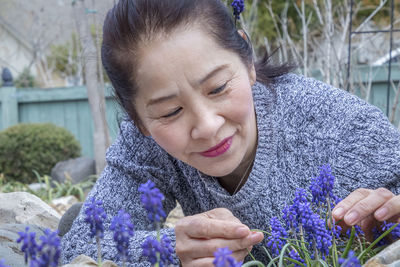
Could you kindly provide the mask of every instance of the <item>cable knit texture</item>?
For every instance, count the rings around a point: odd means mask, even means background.
[[[111,218],[122,208],[131,214],[135,225],[135,235],[131,242],[129,251],[134,261],[128,266],[150,266],[141,256],[141,244],[147,235],[156,235],[149,224],[145,211],[141,206],[138,186],[150,178],[165,195],[164,207],[167,213],[175,207],[176,200],[180,203],[185,215],[191,215],[207,211],[218,207],[225,207],[250,228],[269,229],[268,224],[270,217],[280,214],[282,207],[293,199],[296,188],[308,188],[311,178],[318,175],[320,166],[327,163],[331,165],[336,181],[334,192],[340,197],[344,197],[354,190],[361,187],[374,189],[380,187],[388,188],[397,195],[400,190],[400,133],[379,109],[354,96],[316,80],[292,74],[288,74],[277,78],[267,86],[257,83],[253,86],[253,95],[257,117],[258,143],[254,166],[246,183],[239,192],[232,196],[219,184],[217,179],[204,175],[200,176],[196,169],[172,157],[156,144],[152,138],[143,136],[131,121],[124,121],[121,125],[121,133],[107,153],[107,166],[89,195],[103,202],[107,214],[105,238],[102,242],[102,258],[117,261],[117,252],[112,240],[112,235],[108,230]],[[81,253],[96,258],[95,242],[89,238],[90,229],[84,222],[84,216],[81,210],[70,231],[62,238],[64,264]],[[260,246],[255,246],[253,250],[255,257],[264,262],[269,261]],[[162,233],[168,234],[174,245],[175,239],[174,229],[163,229]],[[174,254],[175,264],[178,265],[178,260]]]

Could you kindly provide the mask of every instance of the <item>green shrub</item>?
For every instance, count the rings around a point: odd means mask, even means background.
[[[80,145],[73,135],[65,129],[49,123],[38,123],[34,124],[19,124],[0,132],[0,173],[4,174],[6,180],[27,183],[35,182],[36,178],[33,172],[34,170],[43,174],[50,174],[52,168],[57,162],[80,156]]]

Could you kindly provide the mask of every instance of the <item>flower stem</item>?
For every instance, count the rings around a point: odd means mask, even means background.
[[[358,256],[358,258],[361,262],[362,257],[367,253],[381,240],[387,235],[395,228],[400,224],[398,223],[396,223],[375,240],[373,243]]]
[[[351,248],[355,235],[355,228],[353,225],[352,228],[350,236],[349,241],[348,241],[342,256],[342,258],[347,258],[349,252]]]
[[[96,236],[97,252],[97,254],[98,266],[101,267],[102,265],[101,253],[100,238],[97,234]]]

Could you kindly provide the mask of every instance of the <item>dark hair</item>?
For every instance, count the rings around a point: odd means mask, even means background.
[[[237,54],[246,65],[250,65],[253,61],[253,51],[249,38],[243,39],[236,29],[231,13],[221,0],[121,0],[108,12],[103,26],[102,63],[111,81],[118,101],[137,126],[141,128],[141,123],[134,106],[134,100],[137,90],[136,75],[135,71],[138,46],[145,44],[161,34],[168,34],[180,27],[190,26],[196,23],[202,27],[206,33],[211,35],[220,46]],[[262,59],[255,64],[258,81],[267,84],[274,78],[288,72],[292,68],[288,65],[269,66],[270,56],[266,53]]]

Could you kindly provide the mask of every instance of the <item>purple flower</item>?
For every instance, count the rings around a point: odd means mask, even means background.
[[[215,251],[214,254],[215,259],[214,259],[213,263],[215,267],[240,267],[242,264],[242,262],[236,262],[236,260],[231,256],[232,252],[228,247],[224,247],[226,248],[220,248]]]
[[[380,237],[383,233],[380,229],[375,226],[372,230],[373,238],[373,240],[375,240]],[[387,240],[385,239],[387,238],[384,238],[380,240],[376,245],[377,246],[381,246],[389,244]]]
[[[400,224],[396,226],[390,233],[391,234],[393,239],[396,240],[400,238]],[[385,221],[384,221],[382,226],[381,227],[382,231],[384,232],[391,228],[396,223],[388,223]]]
[[[0,261],[0,267],[10,267],[6,265],[5,266],[5,261],[6,260],[2,259]]]
[[[163,209],[162,201],[164,200],[164,196],[151,180],[149,180],[145,183],[140,185],[139,189],[138,189],[141,194],[141,201],[144,207],[147,211],[148,213],[148,217],[151,222],[160,221],[161,221],[161,219],[166,217],[166,215]]]
[[[355,237],[359,237],[361,235],[365,235],[360,226],[358,225],[354,225],[355,231]],[[350,228],[346,231],[346,235],[350,238],[352,228]]]
[[[332,174],[332,172],[331,168],[329,164],[327,164],[320,167],[320,172],[319,176],[313,179],[310,186],[310,190],[312,194],[312,202],[318,205],[321,204],[326,204],[327,202],[327,198],[335,199],[336,198],[333,194],[333,190],[335,178]]]
[[[283,210],[283,216],[282,216],[288,228],[297,228],[301,222],[302,216],[304,212],[308,213],[312,213],[311,209],[307,200],[307,195],[305,190],[301,188],[295,192],[295,197],[291,206],[286,206]]]
[[[102,238],[103,236],[104,231],[103,220],[106,219],[106,215],[102,206],[102,201],[98,200],[98,201],[93,198],[90,198],[86,204],[85,202],[85,222],[89,224],[90,228],[90,237],[92,238],[96,236],[97,237]]]
[[[353,251],[349,251],[348,257],[346,259],[342,258],[339,258],[339,263],[341,267],[361,267],[361,263],[360,262]]]
[[[123,261],[128,260],[128,256],[129,240],[134,234],[134,226],[131,221],[131,216],[123,210],[120,210],[116,216],[113,219],[110,226],[110,230],[114,231],[113,238],[114,240],[117,246],[116,246],[119,253],[119,254],[123,256]]]
[[[280,222],[277,217],[273,217],[270,221],[271,231],[271,235],[266,239],[268,240],[267,245],[272,251],[272,254],[275,256],[279,255],[279,253],[282,248],[285,244],[286,242],[283,238],[287,238],[288,236],[287,232],[286,231],[282,226]]]
[[[147,257],[149,262],[153,265],[157,264],[158,259],[157,258],[157,253],[159,256],[159,267],[163,267],[164,265],[168,265],[168,262],[172,264],[173,260],[172,255],[174,251],[171,245],[171,240],[166,236],[168,235],[163,235],[160,242],[154,238],[148,235],[145,241],[142,245],[142,256]]]
[[[310,244],[310,247],[314,247],[311,245],[315,244],[316,248],[323,254],[321,255],[328,255],[329,253],[329,249],[332,245],[332,237],[328,230],[326,226],[325,221],[316,214],[312,214],[311,218],[309,219],[307,224],[303,226],[307,234],[307,239]]]
[[[36,242],[35,237],[36,233],[34,232],[29,232],[29,227],[26,227],[25,232],[18,232],[19,236],[19,238],[15,241],[18,243],[22,242],[22,244],[21,251],[24,252],[25,262],[26,265],[28,262],[28,258],[32,260],[35,260],[38,252],[38,246]]]
[[[154,238],[148,235],[145,241],[142,245],[142,255],[148,258],[148,261],[153,265],[157,263],[157,251],[158,253],[161,249],[160,248],[160,243]]]
[[[57,231],[53,232],[49,229],[45,229],[45,235],[44,235],[40,237],[41,243],[38,249],[40,255],[41,256],[36,259],[36,263],[38,267],[47,267],[49,266],[54,267],[58,266],[58,264],[61,252],[60,245],[60,239]]]
[[[334,225],[333,229],[332,227],[332,231],[333,235],[337,238],[335,239],[338,239],[340,238],[340,234],[342,230],[342,227],[338,225]]]
[[[296,260],[302,263],[306,263],[305,262],[296,251],[297,250],[293,249],[289,252],[289,257],[292,259]],[[300,265],[296,264],[295,263],[294,267],[300,267]]]
[[[233,8],[233,14],[234,12],[235,19],[239,20],[240,19],[240,15],[244,10],[245,6],[244,4],[244,0],[234,0],[231,4],[231,5]]]
[[[160,260],[160,262],[161,260],[160,267],[164,266],[161,264],[164,264],[173,263],[173,259],[172,255],[174,254],[174,250],[171,244],[171,240],[169,238],[166,234],[164,234],[161,239],[161,243]]]

